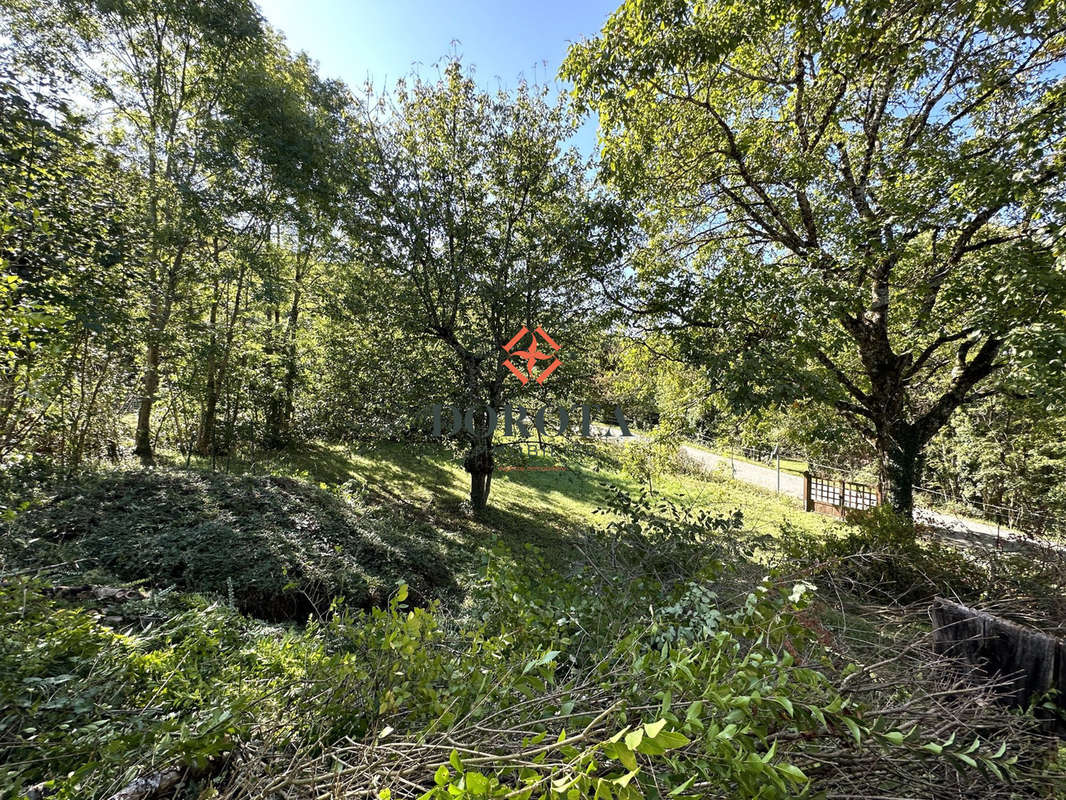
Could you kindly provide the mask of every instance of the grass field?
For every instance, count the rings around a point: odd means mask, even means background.
[[[461,454],[446,446],[431,444],[374,443],[350,445],[320,443],[239,465],[240,471],[293,477],[330,488],[351,480],[365,487],[375,501],[465,531],[475,537],[496,534],[507,542],[565,549],[567,537],[582,527],[597,524],[595,510],[603,504],[608,484],[637,494],[645,487],[622,471],[616,445],[599,443],[574,445],[555,456],[521,454],[512,448],[504,448],[498,458],[499,466],[547,467],[562,464],[565,470],[496,471],[488,508],[476,517],[468,509],[469,475],[463,470]],[[720,476],[674,473],[655,478],[655,492],[678,504],[729,513],[739,508],[744,515],[745,527],[756,533],[773,533],[784,525],[820,535],[840,526],[830,518],[804,512],[798,501]]]
[[[317,484],[335,485],[352,480],[365,483],[378,499],[439,514],[454,515],[462,510],[470,484],[459,454],[442,445],[377,443],[351,446],[322,444],[280,454],[256,463],[242,465],[242,469],[295,477]],[[565,470],[500,471],[494,475],[489,507],[482,516],[483,523],[503,534],[514,533],[519,539],[539,538],[536,534],[560,534],[579,526],[594,523],[594,510],[603,502],[606,483],[637,493],[644,487],[622,472],[614,445],[597,444],[573,448],[556,458],[542,455],[501,458],[502,466],[546,467],[563,463]],[[682,504],[728,511],[742,509],[748,527],[763,533],[785,521],[801,529],[817,533],[834,524],[823,517],[803,512],[797,501],[738,482],[711,475],[671,474],[655,478],[655,492]]]

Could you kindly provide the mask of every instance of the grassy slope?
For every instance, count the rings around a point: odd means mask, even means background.
[[[18,698],[20,711],[5,733],[16,746],[19,769],[0,776],[0,788],[62,775],[77,766],[86,770],[58,800],[81,798],[80,779],[108,789],[92,796],[106,796],[155,764],[232,751],[232,739],[258,741],[262,728],[284,717],[305,724],[310,743],[366,734],[365,720],[384,708],[380,688],[368,675],[385,676],[400,689],[447,682],[427,661],[440,655],[421,648],[418,618],[380,614],[347,621],[340,615],[337,628],[260,625],[211,597],[165,592],[115,608],[92,602],[74,605],[0,581],[0,621],[13,645],[0,649],[0,694]],[[217,475],[203,469],[119,470],[96,475],[67,497],[68,506],[53,522],[98,515],[78,536],[94,534],[101,511],[114,516],[108,536],[129,530],[135,567],[153,539],[194,535],[186,520],[223,509],[233,517],[249,510],[228,500],[245,492],[273,506],[272,487],[297,506],[278,519],[261,509],[246,522],[272,527],[272,535],[234,540],[219,560],[231,555],[235,563],[264,566],[263,553],[294,542],[283,535],[286,518],[307,542],[311,531],[350,526],[354,537],[374,536],[396,547],[382,563],[355,565],[388,588],[417,564],[417,554],[440,552],[460,586],[481,561],[475,556],[495,536],[514,547],[537,544],[547,556],[566,562],[574,534],[592,523],[604,481],[639,490],[620,472],[613,449],[567,455],[568,471],[501,472],[494,483],[491,509],[476,517],[465,506],[467,477],[454,453],[440,447],[385,445],[350,448],[320,445],[240,466],[241,475]],[[768,493],[725,479],[678,475],[658,481],[656,488],[671,499],[724,513],[741,508],[748,529],[770,534],[799,529],[823,538],[840,532],[841,525]],[[818,606],[827,624],[867,643],[881,635],[873,621]],[[110,486],[132,486],[135,493],[167,486],[167,493],[123,505]],[[320,527],[297,524],[310,509],[321,512]],[[65,725],[45,742],[38,741],[37,727]],[[338,689],[323,706],[325,685]],[[314,551],[330,566],[328,548]],[[412,695],[403,701],[418,709],[421,701]],[[497,584],[507,600],[512,584]],[[548,459],[533,458],[532,466],[547,465]],[[485,663],[500,657],[490,648]],[[274,697],[282,685],[292,692]],[[544,618],[557,625],[555,612]]]
[[[563,461],[567,471],[496,472],[489,507],[477,522],[460,511],[468,493],[468,475],[463,471],[460,458],[446,448],[430,445],[377,444],[351,447],[318,445],[292,454],[284,454],[245,468],[335,485],[350,480],[365,482],[379,499],[418,509],[435,518],[463,517],[471,529],[490,529],[508,541],[553,547],[564,543],[567,535],[577,528],[596,523],[594,511],[602,500],[604,481],[636,493],[645,488],[622,472],[612,445],[600,446],[590,452],[565,455],[557,460],[539,456],[527,460],[530,466],[543,466]],[[672,500],[725,512],[742,509],[747,527],[762,533],[774,533],[783,522],[811,533],[824,533],[838,526],[831,519],[803,512],[797,501],[738,482],[704,474],[671,475],[655,479],[654,490]]]
[[[566,471],[497,471],[488,510],[475,516],[467,505],[468,478],[455,451],[438,445],[385,444],[350,446],[318,444],[232,466],[236,475],[209,471],[203,463],[150,471],[124,468],[91,475],[76,484],[48,492],[46,504],[23,515],[14,525],[0,570],[75,563],[50,572],[61,583],[137,584],[234,596],[240,608],[268,619],[303,619],[341,593],[356,605],[380,605],[399,580],[410,584],[416,603],[433,599],[458,600],[482,561],[479,555],[496,539],[517,553],[530,544],[541,550],[551,564],[561,567],[574,560],[574,536],[599,522],[594,513],[605,497],[605,482],[638,493],[642,487],[621,472],[614,445],[576,445],[557,457],[527,456],[509,448],[501,452],[501,466],[546,466],[564,463]],[[677,503],[728,513],[740,508],[749,531],[772,534],[792,528],[823,535],[837,526],[826,518],[802,512],[795,503],[749,486],[703,475],[671,475],[656,480],[655,490]]]
[[[481,561],[473,555],[495,537],[516,551],[529,543],[542,551],[548,563],[561,568],[574,560],[573,538],[580,530],[601,524],[604,517],[594,514],[605,498],[605,482],[637,494],[647,488],[621,471],[616,445],[599,445],[563,456],[567,471],[499,471],[494,478],[489,508],[476,517],[464,509],[470,480],[457,455],[444,447],[379,444],[350,447],[337,445],[316,447],[293,454],[284,454],[254,468],[285,475],[295,475],[309,481],[333,484],[351,480],[367,484],[380,501],[406,507],[455,544],[453,567],[459,584],[463,586]],[[725,514],[740,509],[746,530],[775,537],[793,531],[821,538],[841,536],[845,528],[838,520],[803,511],[799,501],[715,474],[671,474],[654,479],[655,492],[682,506],[691,506]],[[533,467],[561,463],[559,459],[540,457],[510,459]]]

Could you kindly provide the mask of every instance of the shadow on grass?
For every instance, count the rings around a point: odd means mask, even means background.
[[[468,505],[469,477],[462,466],[462,452],[442,444],[378,442],[348,446],[318,443],[276,454],[249,468],[296,476],[313,483],[339,485],[347,482],[363,488],[374,503],[429,526],[452,545],[456,573],[462,582],[481,564],[475,553],[487,547],[494,538],[519,553],[528,543],[542,549],[547,560],[561,565],[575,558],[574,533],[595,524],[591,511],[605,499],[604,481],[631,489],[638,488],[619,474],[616,452],[610,447],[576,443],[548,453],[528,454],[513,446],[497,449],[497,463],[502,467],[546,467],[562,463],[566,471],[507,471],[496,469],[488,508],[474,514]]]
[[[229,464],[239,475],[210,470],[204,462],[193,461],[191,469],[120,470],[91,473],[59,492],[50,504],[22,515],[12,527],[8,549],[20,567],[80,560],[82,575],[99,581],[115,580],[232,596],[241,609],[269,619],[300,619],[327,609],[333,597],[343,596],[356,605],[383,604],[400,580],[409,584],[413,603],[458,600],[482,562],[481,553],[497,540],[520,557],[529,544],[539,548],[548,562],[562,569],[578,557],[575,535],[598,523],[592,511],[606,499],[605,483],[638,492],[640,487],[620,473],[616,449],[578,443],[558,452],[531,455],[503,447],[498,464],[534,470],[496,471],[489,507],[475,514],[467,504],[469,479],[457,452],[443,445],[386,443],[343,445],[315,443]],[[557,463],[567,467],[559,472],[542,470]]]
[[[333,598],[344,597],[351,604],[364,607],[384,604],[398,582],[408,582],[413,603],[424,604],[435,598],[450,599],[460,595],[450,552],[455,546],[436,529],[383,507],[339,496],[297,479],[280,476],[237,476],[193,470],[137,469],[89,474],[60,490],[48,504],[22,514],[11,527],[5,548],[11,561],[21,568],[68,562],[79,564],[78,574],[86,580],[132,582],[231,597],[241,610],[268,619],[306,619],[308,614],[325,614]]]

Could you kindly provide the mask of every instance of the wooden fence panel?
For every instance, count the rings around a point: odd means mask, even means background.
[[[863,511],[880,505],[882,501],[881,491],[876,487],[861,483],[817,475],[808,471],[803,474],[804,486],[805,510],[817,512],[843,518],[850,511]]]

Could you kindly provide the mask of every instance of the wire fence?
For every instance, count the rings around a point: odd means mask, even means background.
[[[929,498],[929,504],[945,510],[964,514],[984,522],[1032,536],[1045,536],[1051,534],[1066,536],[1066,518],[1045,511],[1016,506],[1007,506],[959,497],[934,488],[916,485],[914,491]],[[778,460],[799,462],[806,465],[806,470],[814,475],[825,477],[831,473],[846,479],[853,479],[860,470],[811,460],[806,453],[782,448],[766,448],[743,446],[736,449],[736,453],[745,459],[773,467]],[[696,437],[694,441],[710,449],[723,450],[721,443],[702,437]],[[729,447],[730,456],[734,451]]]
[[[984,521],[1034,536],[1042,536],[1050,534],[1062,535],[1066,533],[1066,519],[1043,511],[1016,506],[1006,506],[961,498],[936,489],[914,485],[915,491],[936,498],[939,504],[950,509],[961,509]]]

